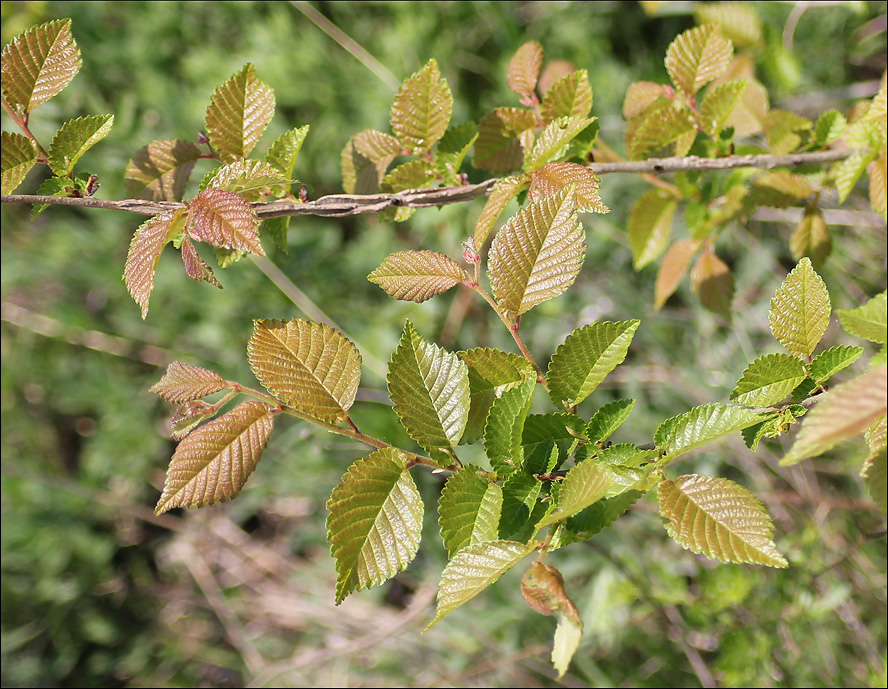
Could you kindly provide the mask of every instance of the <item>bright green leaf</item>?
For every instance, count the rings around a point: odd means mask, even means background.
[[[673,83],[691,100],[700,88],[720,76],[727,68],[733,56],[733,47],[730,41],[722,37],[718,24],[705,24],[686,31],[678,36],[667,49],[665,64]]]
[[[605,497],[610,485],[610,480],[608,472],[598,464],[586,461],[577,465],[569,471],[564,478],[558,497],[556,509],[536,525],[538,529],[565,519],[577,513]]]
[[[574,117],[587,118],[593,103],[593,95],[589,80],[588,72],[583,68],[564,76],[557,80],[544,95],[540,110],[544,121],[548,124],[562,117]]]
[[[655,432],[654,443],[672,458],[734,432],[739,431],[762,420],[761,415],[749,409],[720,403],[713,403],[694,408],[686,413],[668,419],[661,423]]]
[[[75,164],[86,151],[109,134],[114,120],[113,114],[100,116],[83,117],[65,122],[54,135],[49,148],[48,154],[49,166],[57,176],[69,176]]]
[[[810,356],[821,339],[828,325],[831,309],[829,294],[821,277],[814,271],[810,259],[802,258],[780,286],[770,303],[769,320],[772,333],[791,355],[801,358]]]
[[[412,153],[417,155],[430,149],[446,132],[452,113],[453,98],[446,80],[442,78],[436,61],[432,59],[420,70],[405,81],[400,88],[394,100],[391,111],[391,122],[392,130],[402,146]]]
[[[742,98],[748,84],[747,79],[739,79],[720,84],[710,90],[700,107],[700,122],[705,132],[714,138],[722,131],[731,114]]]
[[[465,547],[497,539],[504,492],[500,486],[479,475],[480,467],[468,465],[449,477],[441,494],[439,505],[439,523],[443,540],[451,558]]]
[[[20,185],[37,161],[37,153],[32,141],[23,135],[4,131],[0,136],[0,149],[2,149],[2,194],[10,194]]]
[[[476,348],[458,353],[459,357],[468,367],[470,394],[470,408],[465,431],[461,442],[466,443],[474,442],[482,435],[490,409],[494,401],[506,391],[517,386],[522,382],[535,377],[533,370],[528,361],[519,355],[489,348]]]
[[[289,130],[278,138],[269,148],[265,157],[265,162],[272,166],[286,178],[292,177],[295,164],[304,141],[310,129],[309,124],[302,127]]]
[[[544,128],[537,137],[530,155],[525,158],[524,166],[525,172],[534,172],[561,155],[562,150],[587,127],[594,122],[596,118],[563,117],[553,121]]]
[[[488,415],[484,433],[484,447],[487,455],[499,475],[506,476],[512,471],[504,472],[505,467],[517,468],[523,465],[522,437],[524,425],[530,405],[531,396],[536,383],[536,378],[529,376],[518,385],[501,393],[493,402]]]
[[[598,409],[593,415],[585,429],[585,434],[590,443],[604,442],[611,436],[628,417],[634,408],[635,400],[629,399],[621,399],[606,404]]]
[[[842,310],[837,311],[842,326],[848,333],[876,343],[885,344],[888,337],[886,330],[886,322],[888,322],[888,292],[883,291],[861,306],[854,309]]]
[[[784,399],[807,377],[807,371],[800,360],[787,354],[777,353],[759,357],[748,365],[731,394],[731,400],[747,406],[770,406]]]
[[[264,201],[266,196],[272,195],[280,197],[288,193],[291,180],[283,176],[277,168],[267,163],[254,160],[239,159],[216,170],[210,178],[205,180],[202,189],[219,189],[237,193],[250,202]]]
[[[807,367],[810,376],[819,383],[825,383],[831,376],[855,362],[863,352],[863,348],[854,346],[835,346],[820,352]]]

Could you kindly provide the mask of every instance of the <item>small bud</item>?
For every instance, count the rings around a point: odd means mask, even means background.
[[[197,143],[201,145],[205,145],[209,143],[209,138],[205,132],[202,131],[197,134]]]
[[[463,259],[469,264],[476,265],[480,263],[480,256],[475,248],[474,237],[469,237],[467,241],[460,244],[464,247]]]

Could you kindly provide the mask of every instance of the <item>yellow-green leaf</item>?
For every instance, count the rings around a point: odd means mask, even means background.
[[[444,293],[456,285],[470,278],[454,260],[438,252],[425,250],[423,251],[402,251],[389,255],[381,265],[368,276],[368,280],[378,285],[395,299],[423,302],[438,294]]]
[[[529,156],[525,157],[524,168],[526,172],[534,172],[561,155],[562,150],[578,135],[587,127],[594,122],[596,118],[563,117],[553,121],[546,126],[535,140],[532,151]]]
[[[869,300],[864,304],[854,309],[842,310],[837,311],[842,327],[849,333],[878,344],[885,344],[888,339],[888,327],[886,323],[888,319],[888,292],[884,291]]]
[[[432,59],[420,70],[405,81],[400,88],[394,100],[391,111],[391,122],[392,130],[402,146],[412,153],[417,154],[427,151],[446,133],[452,112],[453,98],[447,82],[441,75],[436,61]]]
[[[565,476],[557,500],[555,509],[536,525],[538,529],[568,518],[605,497],[610,485],[610,478],[608,472],[601,466],[591,461],[584,461],[573,467]]]
[[[322,420],[337,421],[344,419],[355,398],[361,374],[361,357],[355,345],[341,333],[327,325],[299,319],[289,321],[255,320],[253,334],[248,345],[248,356],[252,372],[264,387],[286,404]]]
[[[468,465],[449,477],[442,491],[439,506],[439,524],[445,547],[451,557],[465,547],[497,539],[503,499],[502,487],[479,475],[480,467]]]
[[[643,81],[631,83],[625,95],[622,110],[623,115],[626,120],[630,120],[641,115],[659,98],[667,96],[668,87],[655,82]]]
[[[337,577],[336,600],[337,605],[352,592],[381,584],[405,568],[415,556],[420,542],[423,510],[421,497],[407,468],[405,455],[394,447],[377,451],[353,464],[333,492],[328,502],[327,535],[336,564]]]
[[[187,182],[195,163],[202,155],[201,149],[189,141],[174,139],[154,141],[138,151],[134,158],[129,162],[126,172],[127,193],[133,197],[159,201],[178,201],[182,199]]]
[[[675,481],[663,480],[659,485],[660,515],[667,520],[666,529],[670,536],[683,547],[691,551],[724,562],[745,563],[784,568],[789,565],[777,550],[772,537],[773,523],[762,505],[748,490],[727,479],[692,475],[679,476]]]
[[[496,222],[509,202],[530,185],[530,179],[528,175],[517,176],[505,177],[496,182],[475,225],[473,236],[475,247],[481,250]]]
[[[694,408],[687,412],[663,421],[656,430],[654,440],[656,446],[673,458],[731,433],[740,431],[763,420],[761,414],[746,408],[719,403],[712,403]]]
[[[57,176],[69,176],[75,164],[85,152],[109,133],[114,121],[113,115],[103,115],[77,118],[66,122],[60,127],[53,137],[48,152],[48,159],[50,167]]]
[[[570,186],[574,185],[575,203],[578,211],[583,212],[593,211],[601,213],[606,213],[610,211],[603,203],[598,193],[600,181],[596,174],[584,166],[575,163],[565,162],[554,162],[545,165],[531,175],[531,183],[529,194],[531,201],[550,195]]]
[[[885,169],[888,164],[888,158],[884,151],[880,157],[868,165],[869,178],[869,194],[871,206],[874,212],[886,219],[886,194],[888,194],[886,187],[888,183],[888,170]]]
[[[644,116],[643,120],[633,132],[627,131],[629,156],[630,160],[637,161],[644,160],[657,151],[671,143],[679,141],[687,135],[695,133],[695,125],[689,112],[685,108],[671,107],[664,107],[653,110]]]
[[[644,193],[634,204],[628,222],[628,233],[634,268],[638,270],[659,257],[669,243],[673,216],[677,206],[677,200],[671,195],[660,190],[651,190]]]
[[[2,194],[10,194],[20,185],[36,162],[37,152],[31,140],[23,135],[4,131],[0,136],[0,150],[2,150]]]
[[[876,159],[877,151],[871,150],[853,154],[844,160],[837,163],[830,169],[830,174],[835,180],[839,203],[844,203],[854,186],[866,170],[870,163]]]
[[[191,432],[177,447],[169,467],[163,492],[154,512],[158,515],[175,507],[201,507],[232,499],[238,494],[255,468],[272,432],[274,415],[267,404],[257,401],[247,401],[220,417]]]
[[[794,257],[797,261],[806,256],[811,259],[813,266],[820,266],[831,251],[831,240],[827,225],[819,208],[814,206],[806,209],[802,219],[794,230],[790,238],[790,248]]]
[[[56,95],[74,78],[81,66],[80,52],[71,32],[71,19],[60,19],[30,28],[12,40],[2,51],[2,92],[7,103],[21,112],[27,113]]]
[[[489,272],[495,298],[508,317],[515,317],[528,311],[538,304],[560,295],[571,285],[581,269],[585,255],[585,236],[576,211],[573,187],[568,187],[562,191],[530,203],[506,224],[497,234],[491,246],[489,261]]]
[[[759,357],[747,366],[730,397],[733,401],[749,406],[769,406],[784,400],[808,375],[801,361],[787,354],[776,353]]]
[[[243,69],[217,88],[206,111],[205,122],[210,141],[215,151],[226,162],[232,162],[236,159],[247,157],[259,140],[274,115],[275,107],[275,99],[273,90],[256,76],[253,65],[248,63]]]
[[[507,83],[513,92],[528,99],[535,99],[535,88],[542,64],[544,55],[542,46],[537,41],[528,41],[519,48],[509,62],[507,70]]]
[[[828,325],[831,309],[830,299],[825,283],[814,270],[809,258],[802,258],[777,291],[770,304],[769,321],[772,334],[786,349],[792,355],[802,358],[810,356],[821,339]]]
[[[292,176],[296,160],[310,128],[309,124],[302,127],[292,129],[283,134],[270,146],[265,158],[265,162],[277,169],[286,179]]]
[[[734,109],[740,102],[748,84],[747,79],[739,79],[720,84],[709,91],[700,107],[700,123],[704,130],[714,138],[721,132]]]
[[[700,88],[718,77],[727,69],[733,55],[732,42],[723,37],[718,24],[706,24],[686,31],[677,37],[668,47],[665,64],[673,83],[689,98],[693,99]]]
[[[886,377],[886,367],[884,364],[852,380],[835,387],[821,397],[813,409],[806,414],[799,433],[790,451],[781,461],[782,466],[794,465],[803,459],[824,453],[845,439],[863,434],[868,428],[886,414],[886,398],[888,394],[888,381]]]
[[[695,3],[694,14],[699,24],[719,24],[722,32],[726,38],[736,45],[742,47],[760,47],[763,42],[762,25],[754,6],[741,2],[709,2],[705,3]]]
[[[593,103],[593,95],[587,71],[583,69],[567,74],[554,83],[550,89],[546,91],[540,108],[543,119],[547,124],[561,117],[574,117],[587,118]]]

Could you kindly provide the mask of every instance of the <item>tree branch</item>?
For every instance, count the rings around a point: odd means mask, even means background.
[[[335,194],[304,203],[284,200],[252,204],[260,219],[288,216],[305,216],[340,217],[381,212],[389,208],[409,207],[416,208],[448,205],[465,202],[488,194],[499,178],[493,178],[477,184],[443,187],[366,195]],[[695,157],[655,158],[634,162],[592,163],[587,167],[597,174],[634,173],[660,174],[698,170],[722,170],[746,167],[766,169],[828,163],[846,159],[858,151],[848,149],[786,155],[761,155],[731,156],[715,159]],[[36,203],[119,210],[151,216],[184,208],[185,204],[177,202],[129,199],[117,201],[85,197],[78,198],[31,195],[4,195],[0,199],[4,203]]]

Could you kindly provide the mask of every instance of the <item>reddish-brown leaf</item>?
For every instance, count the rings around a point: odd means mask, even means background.
[[[127,193],[136,198],[155,200],[180,201],[182,198],[186,184],[196,161],[202,155],[201,151],[195,144],[184,140],[169,139],[154,141],[140,150],[128,165],[126,172]]]
[[[667,252],[663,260],[657,277],[655,289],[655,308],[659,310],[677,288],[687,271],[693,256],[699,248],[699,243],[691,239],[683,239],[674,243]]]
[[[532,174],[532,180],[529,192],[532,201],[555,193],[573,184],[575,188],[575,202],[578,211],[582,212],[593,211],[606,214],[610,209],[604,205],[598,193],[600,181],[595,173],[583,166],[575,163],[563,162],[555,162],[547,164]]]
[[[711,251],[705,251],[698,259],[691,273],[691,279],[694,290],[699,296],[704,307],[728,320],[732,319],[731,306],[734,290],[734,281],[729,267]]]
[[[203,368],[174,361],[168,367],[166,372],[160,380],[150,388],[149,392],[156,394],[169,403],[176,404],[198,399],[222,390],[226,387],[224,379],[216,372]]]
[[[237,193],[218,189],[205,189],[190,204],[191,234],[197,240],[206,242],[217,247],[238,250],[246,250],[261,256],[265,255],[258,237],[259,221],[250,203]]]
[[[507,71],[507,83],[512,91],[526,98],[535,100],[535,88],[542,64],[544,55],[542,46],[537,41],[529,41],[522,45],[510,60]]]
[[[149,298],[154,285],[154,275],[161,252],[168,240],[168,233],[174,217],[174,213],[166,213],[151,218],[141,225],[137,230],[130,245],[123,276],[127,289],[140,308],[143,320],[147,315]]]
[[[211,268],[199,255],[192,241],[187,236],[183,238],[181,246],[181,254],[187,276],[196,281],[205,281],[222,290],[222,285],[218,282]]]

